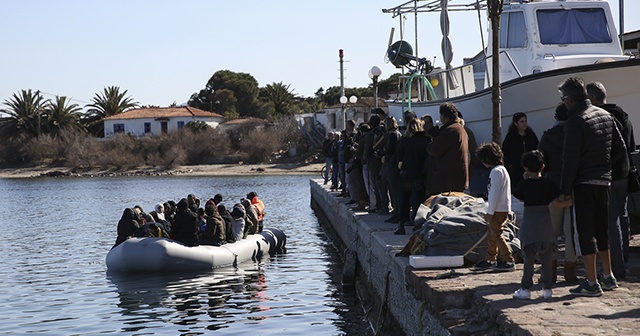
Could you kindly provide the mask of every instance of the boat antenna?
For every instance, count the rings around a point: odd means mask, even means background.
[[[487,58],[487,51],[485,43],[482,25],[481,13],[480,6],[480,1],[476,0],[476,7],[478,15],[480,34],[482,46],[482,54],[484,59],[486,60]],[[486,78],[489,78],[489,72],[488,67],[485,66],[485,74]]]
[[[415,21],[414,25],[415,33],[415,55],[416,59],[419,59],[418,46],[418,15],[417,4],[418,0],[415,0],[414,3],[414,17]]]

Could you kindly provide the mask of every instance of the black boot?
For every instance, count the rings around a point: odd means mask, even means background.
[[[399,216],[398,216],[394,213],[391,217],[385,220],[386,223],[398,223],[399,221]]]
[[[404,235],[405,233],[404,223],[400,223],[397,228],[394,232],[394,235]]]

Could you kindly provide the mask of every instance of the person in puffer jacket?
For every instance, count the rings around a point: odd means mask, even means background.
[[[602,289],[609,290],[618,287],[617,281],[612,273],[610,258],[608,237],[609,217],[609,202],[612,177],[612,167],[617,160],[623,159],[627,152],[624,142],[615,122],[615,118],[608,112],[592,105],[588,99],[584,82],[581,78],[570,77],[558,88],[562,95],[562,100],[570,111],[564,130],[563,165],[561,176],[561,193],[557,200],[565,206],[573,204],[575,213],[575,223],[578,235],[579,248],[585,265],[587,279],[577,287],[570,290],[571,294],[581,296],[602,296]],[[600,257],[604,272],[598,279],[596,272],[596,253]]]

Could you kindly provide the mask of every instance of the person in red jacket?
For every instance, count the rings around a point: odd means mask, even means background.
[[[258,219],[258,232],[262,232],[263,228],[263,219],[265,215],[265,206],[262,200],[259,199],[257,193],[255,192],[251,192],[247,194],[247,199],[250,200],[251,204],[254,205],[257,211]]]

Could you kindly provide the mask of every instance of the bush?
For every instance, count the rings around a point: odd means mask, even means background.
[[[275,154],[288,149],[291,144],[301,143],[297,125],[292,117],[267,127],[238,129],[227,134],[217,129],[203,127],[196,130],[186,127],[174,132],[156,137],[137,138],[124,134],[117,134],[111,139],[98,139],[80,130],[64,129],[57,136],[43,135],[33,138],[24,137],[0,144],[0,164],[10,166],[29,164],[34,165],[62,165],[75,170],[96,168],[121,170],[135,168],[146,165],[154,167],[171,168],[182,165],[226,163],[233,163],[241,161],[256,162],[270,162]],[[238,142],[233,146],[233,140]]]

